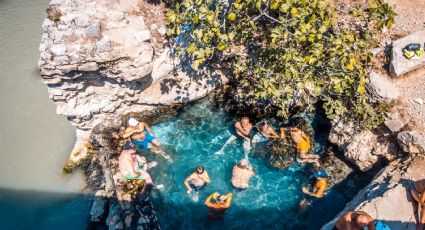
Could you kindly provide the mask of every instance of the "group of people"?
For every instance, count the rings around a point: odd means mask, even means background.
[[[280,128],[280,135],[275,131],[267,121],[262,121],[255,126],[259,132],[252,136],[252,131],[254,126],[246,116],[235,123],[235,130],[238,136],[244,140],[244,146],[253,144],[271,139],[282,138],[286,138],[285,132],[289,131],[290,136],[295,145],[295,149],[297,154],[297,161],[301,163],[312,163],[316,169],[313,174],[314,180],[311,190],[302,186],[302,191],[307,197],[300,202],[300,207],[304,208],[310,205],[315,201],[324,197],[328,182],[328,176],[325,170],[320,167],[318,155],[310,154],[311,142],[309,138],[303,131],[296,127]],[[128,121],[128,126],[122,134],[122,138],[129,138],[129,142],[126,143],[119,157],[119,169],[122,177],[128,180],[143,180],[154,189],[161,189],[165,187],[161,184],[154,184],[151,177],[148,172],[149,169],[157,166],[157,162],[148,162],[145,157],[138,155],[134,146],[144,149],[150,149],[154,152],[162,156],[167,160],[172,162],[171,157],[165,153],[158,139],[155,138],[149,126],[146,122],[140,122],[133,118]],[[380,225],[385,226],[380,221],[376,221],[364,211],[351,211],[343,215],[336,223],[334,229],[345,230],[349,230],[362,229],[366,227],[370,230],[379,229],[386,229],[375,227]],[[204,203],[209,209],[208,216],[214,219],[222,219],[226,210],[231,206],[232,198],[232,193],[222,194],[216,192],[207,197]],[[245,158],[233,166],[231,184],[236,188],[245,190],[248,186],[250,178],[255,175],[255,171]],[[211,182],[207,171],[202,166],[198,166],[184,181],[184,185],[189,193],[200,189]],[[419,222],[417,226],[417,230],[423,230],[425,222],[425,179],[420,181],[415,182],[411,190],[411,195],[418,204]]]

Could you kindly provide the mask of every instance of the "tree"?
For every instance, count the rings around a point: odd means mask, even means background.
[[[260,103],[267,103],[278,109],[278,115],[288,119],[290,108],[296,104],[309,111],[318,101],[322,101],[328,118],[348,115],[365,128],[371,128],[382,122],[383,114],[376,109],[381,105],[370,103],[365,92],[365,85],[372,57],[370,49],[375,37],[384,27],[390,28],[394,22],[395,11],[382,0],[371,0],[367,6],[358,5],[348,12],[349,20],[344,26],[338,25],[339,18],[335,8],[330,0],[183,0],[176,3],[170,3],[171,7],[166,14],[166,18],[169,23],[167,34],[173,42],[179,55],[190,62],[194,71],[201,71],[209,65],[226,61],[231,63],[234,74],[239,81],[239,87],[243,88],[251,96],[257,99],[264,99]]]

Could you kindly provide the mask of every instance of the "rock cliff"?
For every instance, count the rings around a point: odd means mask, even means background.
[[[148,25],[144,15],[147,2],[135,0],[124,0],[116,1],[98,0],[84,1],[52,0],[48,10],[48,16],[43,23],[43,33],[41,43],[39,48],[41,53],[38,65],[45,83],[48,87],[49,97],[57,104],[57,113],[66,116],[71,124],[82,130],[89,130],[106,119],[115,118],[128,114],[141,112],[154,109],[159,105],[182,104],[202,97],[218,86],[227,82],[227,78],[219,71],[214,71],[208,80],[186,74],[181,70],[179,60],[173,58],[169,49],[157,48],[153,42],[153,34],[163,33],[165,29],[162,25],[153,32],[152,29],[163,23],[162,12],[155,12],[154,19],[158,25]]]

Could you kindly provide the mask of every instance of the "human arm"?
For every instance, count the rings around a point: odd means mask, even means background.
[[[226,197],[226,203],[225,207],[228,208],[230,207],[232,199],[232,193],[229,193],[225,195]]]
[[[240,122],[236,122],[235,124],[235,128],[236,132],[238,135],[239,136],[245,139],[245,140],[249,140],[249,137],[247,137],[249,133],[247,135],[244,131],[242,127]]]
[[[212,197],[213,198],[215,198],[220,194],[216,192],[212,194],[208,197],[207,198],[204,203],[207,207],[212,208],[216,207],[215,206],[215,204],[211,202]]]
[[[134,134],[140,132],[140,130],[136,128],[129,127],[128,126],[124,132],[123,132],[122,136],[124,139],[129,137]]]
[[[419,202],[421,206],[425,206],[425,192],[422,192],[421,196],[420,197],[420,202]]]
[[[147,161],[145,157],[142,157],[138,155],[135,156],[137,162],[139,163],[139,168],[141,164],[143,166],[142,170],[146,171],[148,170],[148,166]]]
[[[321,198],[323,197],[319,194],[308,191],[309,190],[305,187],[302,188],[303,193],[308,194],[306,195],[312,196],[317,198]]]
[[[191,192],[189,191],[192,191],[192,189],[190,185],[190,181],[192,180],[193,174],[189,175],[185,180],[184,183],[187,190],[187,191]]]
[[[153,132],[151,130],[149,125],[147,124],[149,123],[144,122],[140,122],[139,125],[140,130],[142,130],[146,129],[149,133],[149,134],[153,135]]]

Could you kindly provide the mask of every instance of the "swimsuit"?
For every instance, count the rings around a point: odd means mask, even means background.
[[[144,149],[148,149],[149,145],[149,143],[151,143],[155,138],[155,137],[151,135],[148,131],[145,131],[146,136],[145,137],[143,140],[137,140],[132,138],[131,141],[133,144]]]
[[[124,176],[125,179],[132,180],[140,180],[144,179],[144,174],[142,173],[141,175],[135,178],[133,177],[129,174]],[[138,166],[135,170],[135,172],[140,172],[142,169],[141,168],[143,164],[141,165],[142,164],[138,164]]]
[[[298,143],[296,147],[298,153],[302,151],[308,151],[310,149],[310,145],[309,141],[308,141],[304,139]]]

